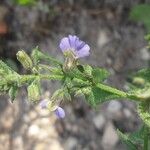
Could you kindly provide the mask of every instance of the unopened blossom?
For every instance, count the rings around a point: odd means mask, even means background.
[[[69,35],[68,37],[64,37],[61,41],[59,46],[63,53],[65,54],[69,52],[72,52],[73,56],[77,59],[77,58],[81,58],[89,55],[90,54],[89,50],[90,52],[90,48],[89,45],[79,39],[77,36],[73,35]]]
[[[39,104],[42,109],[46,109],[49,101],[47,99],[43,99],[45,100],[42,100]]]
[[[53,102],[46,99],[43,100],[39,103],[39,104],[42,109],[47,109],[52,112],[56,112],[55,113],[58,118],[64,118],[65,116],[65,111],[63,110],[64,109],[52,103]]]
[[[59,118],[64,118],[65,116],[65,112],[61,107],[57,107],[57,109],[55,111],[56,116]]]

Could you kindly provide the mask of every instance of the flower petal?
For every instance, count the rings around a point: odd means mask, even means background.
[[[89,56],[90,52],[89,53],[90,49],[90,48],[88,44],[85,44],[80,50],[76,51],[75,51],[77,58],[86,57],[84,56]]]
[[[61,41],[59,46],[62,51],[64,52],[71,48],[70,46],[69,39],[66,37],[64,37]]]
[[[58,107],[55,111],[56,116],[59,118],[64,118],[65,116],[65,111],[60,107]]]
[[[78,50],[78,51],[84,47],[85,44],[86,43],[80,40],[77,40],[76,43],[76,50]]]
[[[69,39],[70,47],[75,49],[76,47],[76,41],[80,40],[79,39],[78,37],[74,35],[75,36],[69,35],[68,38]]]

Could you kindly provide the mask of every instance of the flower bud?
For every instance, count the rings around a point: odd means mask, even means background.
[[[28,86],[27,90],[28,92],[28,96],[29,100],[33,101],[34,102],[38,101],[40,98],[40,91],[39,82],[35,81],[34,81]]]
[[[47,99],[43,99],[45,100],[42,100],[39,104],[42,109],[46,109],[48,104],[48,100]]]
[[[28,55],[24,50],[20,50],[19,52],[18,50],[17,57],[18,61],[20,61],[20,62],[23,66],[24,68],[28,70],[31,69],[32,69],[33,65],[32,61],[30,57]]]
[[[56,116],[59,118],[64,118],[65,116],[65,112],[61,107],[57,107],[57,109],[55,111]]]

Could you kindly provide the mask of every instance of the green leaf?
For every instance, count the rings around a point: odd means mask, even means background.
[[[61,89],[56,90],[51,97],[52,102],[53,101],[58,100],[62,100],[64,96],[64,88],[59,88]]]
[[[62,64],[60,61],[50,56],[49,55],[42,52],[38,49],[36,49],[36,58],[39,62],[39,60],[44,60],[49,62],[54,65],[59,66],[63,65]],[[32,55],[33,55],[33,54],[32,53]]]
[[[88,77],[92,77],[92,72],[93,68],[89,65],[84,65],[83,68],[84,66],[84,71],[85,75],[90,76]]]
[[[142,145],[144,141],[143,142],[144,138],[144,127],[142,126],[139,130],[130,134],[129,135],[129,139],[134,143],[142,146]]]
[[[18,75],[18,73],[17,73],[7,65],[2,61],[0,59],[0,73],[4,75],[15,74],[13,75]]]
[[[129,137],[129,135],[123,134],[121,131],[117,130],[118,134],[124,144],[125,143],[127,146],[128,150],[138,150],[137,146],[133,143]]]
[[[149,82],[150,82],[150,69],[143,69],[139,71],[138,71],[136,75],[136,77],[140,77]]]
[[[12,86],[9,90],[9,95],[12,103],[14,101],[17,95],[18,91],[18,87],[16,86]]]
[[[63,99],[66,100],[71,101],[72,97],[71,99],[71,95],[67,88],[65,88],[64,93],[64,95]]]
[[[98,83],[103,81],[108,78],[109,74],[110,75],[108,71],[104,69],[96,68],[95,67],[92,71],[93,79],[95,83]]]
[[[145,124],[149,127],[150,127],[150,112],[149,114],[150,105],[148,101],[143,102],[139,103],[138,108],[138,113],[141,118]]]
[[[148,4],[141,4],[134,6],[131,10],[130,14],[130,18],[135,21],[139,21],[143,22],[148,31],[150,31],[150,18],[149,20],[150,16],[150,5]]]
[[[94,94],[92,90],[92,88],[88,89],[85,91],[81,91],[84,93],[85,97],[85,98],[92,107],[96,107],[97,103],[95,102],[97,101]],[[88,92],[88,90],[89,90],[89,91]]]
[[[39,61],[38,54],[38,50],[39,52],[38,46],[36,47],[32,50],[31,57],[35,66],[38,65]]]
[[[108,92],[106,89],[100,88],[96,86],[95,86],[91,87],[91,88],[88,93],[84,93],[85,95],[86,100],[93,106],[95,106],[104,102],[110,100],[117,98],[120,98],[121,96],[114,93],[113,94],[113,90],[111,91],[108,90]]]

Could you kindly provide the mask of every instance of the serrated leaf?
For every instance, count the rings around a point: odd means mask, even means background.
[[[98,83],[103,81],[108,78],[109,74],[110,75],[108,71],[104,69],[98,68],[94,68],[92,71],[93,79],[95,83]]]
[[[121,139],[121,141],[127,145],[128,150],[138,150],[137,146],[130,140],[129,135],[123,134],[121,131],[117,130],[117,132],[119,136]]]
[[[90,91],[88,94],[84,94],[85,96],[85,98],[92,107],[96,107],[96,101],[98,100],[96,100],[93,92],[91,88]]]
[[[147,126],[150,127],[150,115],[149,111],[150,107],[150,104],[146,101],[147,102],[143,102],[139,103],[138,108],[138,113],[140,117]]]
[[[114,93],[113,94],[113,90],[111,93],[108,89],[108,92],[107,90],[102,88],[102,89],[98,87],[94,86],[95,87],[91,87],[91,89],[89,93],[87,94],[85,94],[86,100],[93,106],[95,106],[104,102],[110,100],[117,98],[120,98],[120,96]]]

